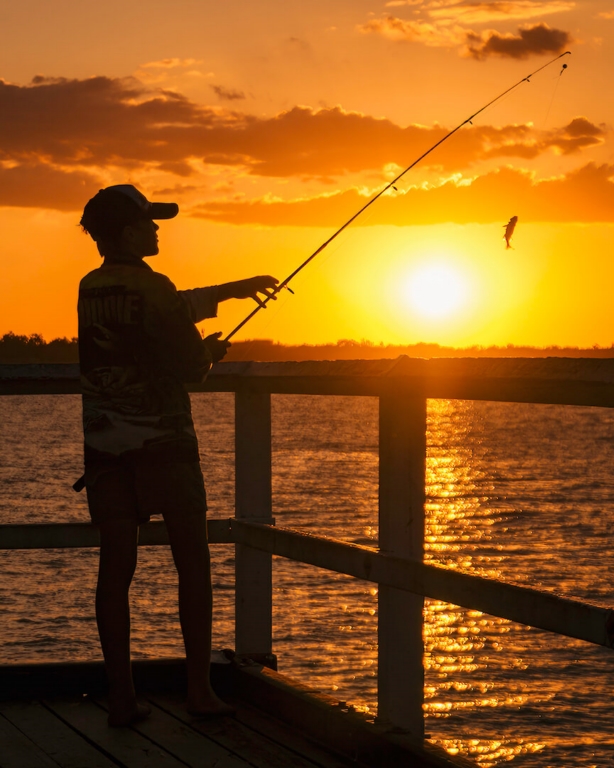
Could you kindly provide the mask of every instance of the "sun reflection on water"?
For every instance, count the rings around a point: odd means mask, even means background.
[[[516,757],[538,752],[547,746],[543,743],[519,740],[515,746],[511,746],[507,743],[499,740],[473,739],[462,741],[455,739],[444,739],[441,743],[451,755],[466,755],[472,758],[476,763],[484,768],[489,768],[500,762],[509,761]]]
[[[500,565],[503,560],[493,536],[493,527],[500,517],[488,502],[485,492],[493,491],[480,468],[483,464],[482,423],[470,402],[430,400],[428,414],[428,443],[426,467],[426,518],[425,561],[494,578],[501,577]],[[479,680],[487,672],[489,654],[498,655],[503,645],[497,640],[509,635],[512,622],[428,598],[425,602],[425,713],[427,717],[427,730],[440,720],[482,708],[519,707],[528,703],[528,696],[520,690],[512,693],[501,690],[492,680]],[[438,733],[434,740],[451,754],[463,754],[485,768],[543,748],[543,744],[503,738],[497,739],[446,738]],[[526,669],[526,665],[520,658],[512,662],[517,669]],[[488,555],[482,554],[485,547],[489,548]],[[481,553],[473,552],[479,545]]]

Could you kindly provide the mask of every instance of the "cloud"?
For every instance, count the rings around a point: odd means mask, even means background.
[[[142,65],[142,68],[164,69],[187,68],[203,63],[202,60],[191,58],[187,59],[171,58],[166,58],[161,60],[149,62]]]
[[[390,1],[385,3],[385,7],[408,6],[421,6],[425,5],[424,0],[388,0]]]
[[[488,139],[484,143],[484,148],[480,159],[506,157],[518,157],[529,159],[543,154],[549,150],[561,155],[571,155],[579,152],[584,149],[603,144],[607,135],[607,128],[603,125],[599,126],[592,123],[584,117],[576,117],[568,125],[555,129],[524,137],[519,133],[520,141],[514,141],[513,134],[508,134],[507,140],[488,146]]]
[[[575,4],[566,0],[557,0],[537,2],[530,0],[494,0],[473,2],[469,0],[425,0],[413,13],[418,18],[404,19],[391,15],[371,19],[356,29],[363,34],[377,34],[394,41],[417,42],[430,47],[458,48],[460,54],[482,60],[492,55],[520,58],[554,52],[562,52],[572,41],[571,35],[565,31],[551,28],[543,22],[537,24],[521,26],[516,34],[504,33],[494,30],[475,31],[470,25],[541,17],[546,14],[559,13],[573,9]],[[418,4],[409,0],[392,0],[387,6],[411,5],[416,8]]]
[[[228,101],[238,100],[242,100],[246,98],[245,93],[242,91],[232,89],[228,89],[223,86],[219,85],[211,85],[210,87],[216,94],[220,99]]]
[[[470,182],[455,179],[431,188],[411,188],[405,191],[387,193],[370,208],[370,216],[356,220],[359,226],[389,225],[402,226],[448,223],[505,223],[513,215],[519,215],[519,222],[614,222],[614,165],[591,164],[560,178],[537,181],[527,172],[506,168],[479,177]],[[338,228],[370,199],[354,189],[329,195],[292,201],[260,200],[204,203],[192,210],[193,216],[236,225],[303,226]]]
[[[391,164],[402,168],[445,136],[449,130],[441,126],[430,127],[414,125],[401,127],[388,120],[345,111],[338,107],[313,111],[304,107],[297,107],[271,118],[251,121],[240,127],[211,129],[211,149],[203,155],[207,162],[225,165],[246,165],[253,175],[282,177],[295,176],[332,178],[351,173],[381,169]],[[551,132],[538,132],[526,125],[465,127],[424,161],[423,166],[433,166],[450,172],[468,167],[482,160],[500,157],[535,157],[552,149],[567,154],[604,142],[606,130],[581,117],[577,123]]]
[[[152,196],[159,199],[164,198],[168,198],[170,199],[174,197],[192,193],[198,191],[199,187],[195,185],[187,185],[180,184],[170,187],[163,187],[152,191]]]
[[[454,0],[450,2],[440,2],[424,4],[429,16],[434,19],[453,20],[462,24],[472,24],[491,23],[495,21],[506,21],[522,19],[541,18],[545,15],[570,11],[575,7],[575,3],[562,0],[555,0],[539,2],[532,0],[493,0],[478,2],[467,0],[460,2]]]
[[[167,58],[155,61],[151,61],[141,65],[136,71],[135,76],[140,80],[149,84],[160,86],[166,83],[180,81],[186,78],[205,78],[214,77],[212,72],[205,73],[199,70],[198,66],[203,64],[203,60],[192,58],[181,59],[179,58]]]
[[[497,56],[518,59],[524,59],[534,55],[563,53],[572,41],[571,36],[566,31],[550,28],[545,22],[534,25],[520,27],[517,34],[503,34],[490,30],[480,33],[471,32],[467,33],[467,55],[482,61],[491,56]]]
[[[563,154],[572,154],[586,147],[600,144],[604,141],[606,134],[606,130],[605,126],[599,126],[595,125],[583,117],[579,117],[573,119],[568,125],[562,128],[548,133],[545,141],[549,146],[558,150]]]
[[[0,206],[43,208],[64,211],[72,211],[81,209],[84,203],[105,185],[97,175],[80,171],[66,171],[37,163],[8,167],[0,166]]]
[[[429,22],[405,20],[392,16],[388,16],[378,19],[372,19],[357,28],[361,33],[374,33],[379,34],[391,40],[413,42],[418,42],[431,47],[456,47],[465,41],[466,33],[464,29],[458,25],[451,27],[433,24]]]
[[[148,163],[184,162],[191,156],[198,155],[199,136],[204,139],[207,130],[221,123],[232,124],[236,119],[233,113],[197,105],[176,92],[147,88],[135,78],[96,77],[82,80],[36,76],[28,87],[0,82],[0,160],[52,162],[61,165],[138,167]],[[178,138],[182,139],[175,147],[172,142]]]
[[[195,171],[193,167],[188,162],[180,161],[162,161],[157,164],[157,169],[182,177],[186,177],[194,175]]]
[[[576,3],[570,0],[440,0],[390,0],[385,3],[385,7],[397,7],[408,6],[416,9],[414,13],[423,13],[430,18],[440,20],[453,20],[463,24],[490,23],[494,21],[506,21],[522,19],[541,18],[546,15],[570,11],[575,8]]]

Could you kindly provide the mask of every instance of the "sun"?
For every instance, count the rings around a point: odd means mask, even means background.
[[[439,262],[417,266],[408,276],[405,281],[403,294],[405,299],[413,311],[426,318],[433,319],[445,319],[457,314],[467,302],[469,294],[469,285],[464,275],[456,268],[449,264]]]

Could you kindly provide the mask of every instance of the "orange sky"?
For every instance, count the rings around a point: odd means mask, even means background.
[[[565,50],[573,51],[480,115],[414,169],[301,274],[288,293],[253,320],[236,338],[265,337],[288,343],[317,343],[349,338],[398,343],[610,345],[614,340],[610,293],[613,282],[614,163],[613,142],[614,11],[607,0],[395,0],[384,2],[311,0],[308,7],[292,0],[217,4],[187,0],[141,2],[108,0],[103,8],[74,0],[24,0],[4,13],[0,33],[0,254],[2,274],[0,332],[42,333],[47,339],[76,333],[75,297],[79,278],[100,262],[94,245],[76,226],[84,203],[103,185],[133,182],[151,198],[179,202],[181,215],[160,229],[161,254],[149,262],[183,288],[212,284],[264,272],[284,278],[389,180],[447,132],[501,92]],[[252,308],[245,302],[229,302],[205,330],[227,332]],[[513,214],[520,219],[509,251],[502,240],[503,227]]]

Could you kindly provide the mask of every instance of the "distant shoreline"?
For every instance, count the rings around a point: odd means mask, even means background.
[[[521,345],[453,347],[431,343],[399,344],[376,344],[366,341],[341,340],[335,343],[321,344],[286,345],[265,338],[233,342],[225,361],[257,360],[262,361],[282,361],[372,359],[396,358],[402,355],[423,358],[474,357],[510,357],[535,358],[556,357],[579,358],[614,358],[614,344],[608,347],[595,346],[587,348],[555,346],[535,347]],[[58,338],[46,342],[40,334],[20,335],[9,332],[0,337],[0,364],[49,363],[78,363],[77,338]]]

